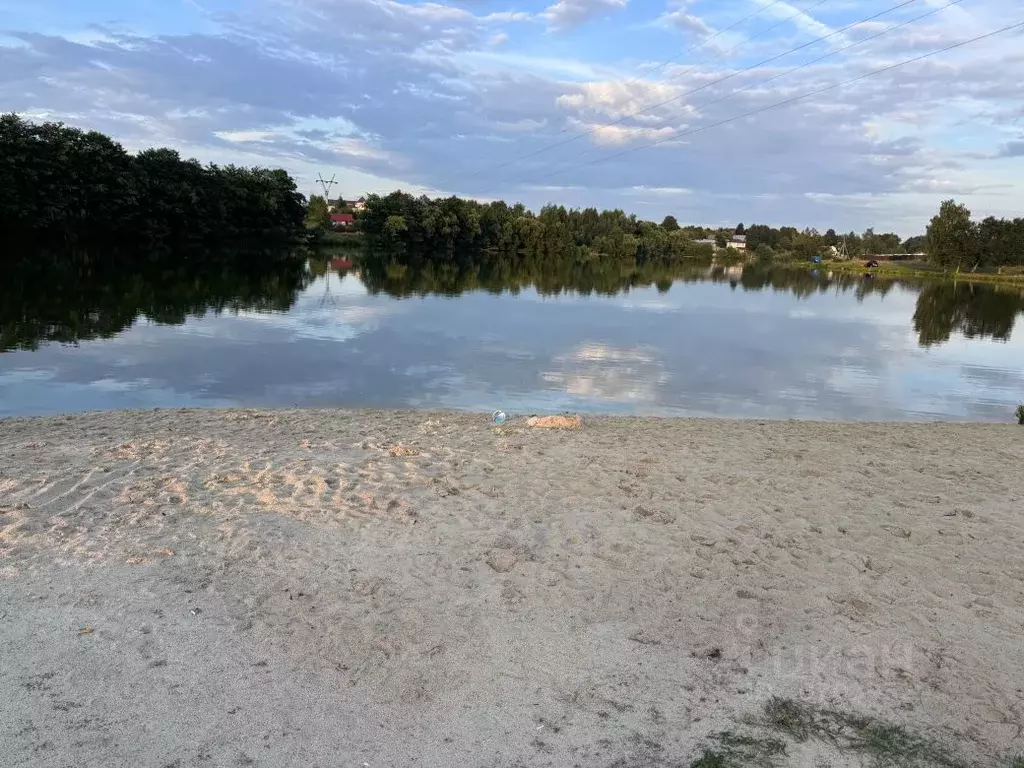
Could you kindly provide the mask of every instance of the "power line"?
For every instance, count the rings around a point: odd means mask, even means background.
[[[697,106],[704,108],[728,99],[740,93],[762,86],[798,71],[802,70],[856,47],[903,28],[958,4],[965,0],[953,0],[946,5],[930,10],[911,19],[892,26],[823,55],[761,81],[755,82]],[[585,150],[575,156],[587,155],[592,150]],[[522,179],[516,179],[510,183],[515,183]]]
[[[540,181],[574,170],[605,162],[639,151],[663,144],[667,142],[690,136],[777,108],[798,102],[811,97],[835,90],[910,64],[1019,28],[1024,28],[1024,22],[1018,22],[987,33],[872,71],[844,81],[827,86],[726,119],[676,135],[600,158],[568,168],[559,170],[538,179]]]
[[[646,77],[672,63],[677,61],[686,55],[704,46],[724,33],[730,31],[785,0],[773,0],[773,2],[763,6],[753,13],[716,32],[705,39],[700,41],[676,56],[661,63],[626,82],[625,85],[630,85],[642,77]],[[806,10],[809,10],[827,0],[822,0]]]
[[[630,118],[662,104],[659,103],[618,119],[612,122],[586,132],[578,134],[563,140],[558,141],[534,151],[499,164],[482,169],[471,174],[466,178],[471,179],[488,172],[493,172],[530,158],[597,132],[605,128],[612,127]],[[731,47],[720,51],[716,55],[690,66],[681,72],[668,79],[677,79],[697,68],[705,65],[725,55],[750,42],[758,36],[772,31],[782,25],[801,15],[804,15],[811,11],[829,0],[817,0],[812,5],[785,18],[771,26],[759,31],[757,35],[750,37]],[[761,8],[758,12],[747,17],[719,32],[723,32],[736,26],[777,4],[784,0],[775,0],[775,1]],[[680,58],[694,48],[690,48],[675,59],[670,59],[655,67],[651,72],[655,71],[670,63]],[[639,80],[639,75],[623,84],[627,86]],[[899,8],[917,0],[906,0]],[[806,45],[812,44],[826,38],[819,38]],[[802,46],[793,50],[795,51],[807,46]],[[844,31],[839,29],[835,34]],[[562,133],[569,129],[563,129]],[[644,74],[650,74],[650,72]]]
[[[661,62],[628,80],[623,85],[628,86],[654,73],[679,60],[688,54],[703,47],[716,38],[752,19],[786,0],[773,0],[773,2],[764,5],[753,13],[717,31],[713,34],[688,48],[676,56]],[[805,14],[828,0],[819,0],[811,6],[760,32],[762,34],[771,31],[791,19],[801,14]],[[687,71],[722,56],[739,46],[735,46],[720,52],[710,59],[692,66]],[[562,130],[563,134],[568,128]]]
[[[636,116],[694,94],[775,61],[847,31],[855,27],[881,17],[913,3],[918,0],[904,0],[898,4],[864,19],[854,22],[827,34],[720,78],[690,90],[625,115],[611,122],[554,143],[493,168],[489,170],[496,170],[532,157],[588,136],[595,134],[604,129],[618,125]],[[480,173],[467,177],[472,178]]]

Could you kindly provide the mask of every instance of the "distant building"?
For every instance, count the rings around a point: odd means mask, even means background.
[[[712,238],[693,239],[693,243],[699,245],[709,245],[716,248],[716,239]]]
[[[746,239],[746,235],[740,235],[734,234],[726,246],[739,250],[745,250],[747,246]]]
[[[354,224],[354,215],[349,213],[343,213],[339,214],[335,213],[330,215],[332,228],[351,228]]]
[[[328,210],[333,213],[340,208],[349,208],[356,211],[361,211],[365,209],[365,198],[361,197],[357,200],[347,200],[343,198],[331,199],[328,200]]]

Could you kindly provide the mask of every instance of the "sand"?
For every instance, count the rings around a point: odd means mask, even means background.
[[[487,416],[424,412],[203,410],[97,414],[0,421],[0,763],[6,766],[278,766],[689,766],[720,731],[752,727],[765,702],[778,696],[886,719],[952,745],[970,765],[997,765],[1024,749],[1024,430],[1014,425],[933,425],[589,418],[575,430],[529,429],[521,416],[496,429]],[[781,765],[860,765],[863,758],[814,740],[790,743]]]

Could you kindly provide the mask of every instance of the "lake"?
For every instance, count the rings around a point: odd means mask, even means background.
[[[537,276],[524,281],[459,274],[411,275],[405,270],[354,270],[342,260],[303,264],[279,274],[137,275],[69,282],[38,279],[10,282],[0,293],[0,417],[101,409],[228,406],[312,406],[446,408],[517,413],[574,411],[589,413],[862,420],[951,420],[1010,421],[1016,404],[1024,399],[1024,333],[1013,328],[1024,307],[1021,289],[947,282],[899,281],[788,270],[699,267],[645,281],[632,278],[594,281],[581,274]]]

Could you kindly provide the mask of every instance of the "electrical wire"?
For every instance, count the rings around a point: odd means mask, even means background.
[[[947,4],[930,10],[911,19],[892,26],[797,66],[761,81],[750,84],[710,101],[697,105],[701,109],[726,100],[738,94],[760,87],[796,72],[807,68],[839,54],[898,30],[963,2],[965,0],[953,0]],[[581,156],[591,153],[593,150],[587,149],[575,156]],[[523,179],[514,179],[506,183],[517,183]]]
[[[871,77],[975,43],[1015,29],[1024,28],[1024,20],[998,29],[909,59],[868,72],[861,75],[756,109],[670,137],[629,149],[568,168],[558,170],[535,180],[541,181],[578,169],[602,163],[672,141],[690,136],[777,108],[788,105],[862,81]]]
[[[536,156],[556,148],[597,133],[602,130],[621,124],[627,120],[711,87],[780,59],[847,31],[862,24],[872,21],[918,1],[916,0],[904,0],[898,4],[865,18],[850,24],[752,65],[683,93],[650,105],[631,113],[622,116],[613,121],[574,135],[495,166],[470,174],[466,179],[471,179],[485,172],[497,170]]]
[[[589,131],[558,141],[522,156],[517,157],[493,166],[489,166],[474,172],[467,176],[466,181],[486,173],[496,171],[535,156],[617,124],[648,109],[661,105],[657,104],[645,109]],[[750,42],[760,36],[768,33],[797,17],[805,14],[830,0],[817,0],[811,5],[787,17],[730,47],[720,51],[713,56],[690,66],[669,78],[669,80],[677,79],[700,67],[712,62]],[[677,60],[700,45],[688,49],[674,59],[667,60],[640,76],[636,76],[622,85],[627,86]],[[725,28],[701,43],[703,45],[719,34],[735,27],[784,0],[775,0],[758,11]],[[904,5],[917,0],[907,0]],[[564,133],[570,129],[566,128],[559,133]]]

